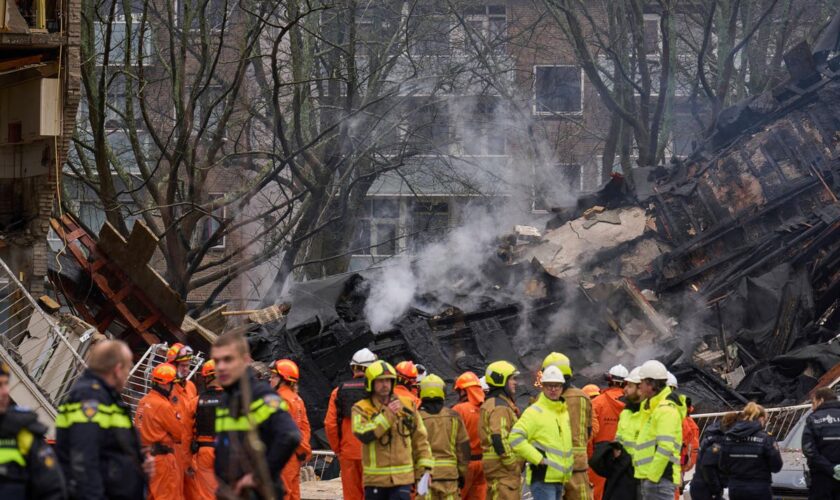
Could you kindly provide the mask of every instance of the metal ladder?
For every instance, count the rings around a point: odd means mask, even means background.
[[[49,426],[48,438],[53,436],[57,407],[86,366],[83,355],[90,343],[93,331],[85,332],[81,335],[62,325],[42,309],[2,259],[0,259],[0,358],[8,364],[12,372],[10,384],[10,395],[16,404],[27,407],[37,413],[41,422]]]
[[[159,364],[165,362],[166,357],[166,353],[169,347],[168,343],[152,344],[140,359],[134,366],[129,375],[128,381],[122,395],[124,401],[135,411],[138,403],[148,392],[151,388],[150,378],[152,370]],[[204,357],[202,352],[196,352],[191,362],[191,368],[190,373],[187,379],[191,379],[204,363]]]

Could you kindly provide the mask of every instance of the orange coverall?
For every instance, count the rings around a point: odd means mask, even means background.
[[[697,460],[699,449],[699,441],[700,433],[699,428],[693,418],[689,414],[683,419],[682,426],[683,444],[681,452],[682,475],[691,470],[695,465]],[[678,500],[680,496],[679,489],[676,490],[675,497]]]
[[[419,409],[421,402],[419,397],[407,387],[403,385],[396,384],[393,391],[394,396],[407,398],[411,400],[414,404],[414,408],[415,410]]]
[[[142,446],[151,448],[151,452],[154,457],[154,471],[149,484],[149,500],[175,500],[183,498],[183,473],[176,455],[178,449],[183,444],[184,428],[181,421],[177,415],[177,408],[169,399],[156,389],[153,389],[139,401],[135,416],[135,425],[138,431]]]
[[[278,390],[280,397],[287,403],[289,411],[301,434],[301,441],[295,453],[289,460],[281,471],[281,478],[286,492],[285,499],[294,500],[300,500],[300,467],[311,455],[311,445],[310,441],[311,433],[310,426],[303,399],[293,389],[286,385],[281,385]]]
[[[618,399],[624,395],[623,389],[619,387],[609,387],[592,400],[593,413],[596,417],[598,421],[597,432],[592,441],[595,443],[614,441],[616,433],[620,413],[626,405]],[[596,473],[590,468],[589,473],[590,480],[593,484],[593,493],[595,500],[601,500],[603,496],[606,479]]]
[[[468,401],[456,404],[453,408],[461,417],[465,425],[470,441],[471,455],[463,488],[461,490],[461,499],[466,500],[486,500],[487,483],[482,464],[482,455],[483,451],[479,432],[481,404],[484,400],[484,394],[480,387],[467,387]]]
[[[353,433],[351,416],[349,412],[342,416],[341,422],[338,422],[339,411],[337,405],[338,387],[331,394],[324,422],[325,431],[331,448],[339,459],[343,494],[344,500],[364,500],[363,472],[361,456],[361,443]],[[350,381],[343,383],[343,387],[353,383],[364,391],[364,375]]]
[[[194,458],[190,448],[193,437],[195,410],[197,391],[195,384],[189,380],[181,382],[176,382],[173,386],[170,399],[176,407],[181,422],[184,429],[183,438],[181,444],[176,451],[176,455],[180,468],[184,475],[182,481],[184,485],[183,490],[185,500],[197,500],[202,498],[200,486],[196,483]]]

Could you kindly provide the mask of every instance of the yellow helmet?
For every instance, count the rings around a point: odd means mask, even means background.
[[[519,372],[514,365],[506,361],[496,361],[487,366],[485,376],[485,380],[490,387],[495,387],[500,388],[506,386],[508,381],[511,376],[515,376],[519,374]]]
[[[419,383],[420,391],[420,399],[437,398],[445,398],[445,383],[443,379],[438,376],[433,374],[429,374]]]
[[[557,366],[565,377],[572,377],[572,371],[569,358],[564,354],[557,352],[552,352],[545,357],[542,364],[542,370],[545,370],[549,366]]]
[[[367,367],[365,371],[365,387],[368,392],[373,392],[373,381],[379,379],[396,379],[396,372],[393,366],[386,362],[380,360],[374,362]]]

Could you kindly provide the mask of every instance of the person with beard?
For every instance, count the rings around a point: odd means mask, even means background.
[[[461,489],[461,499],[466,500],[485,500],[487,484],[482,465],[482,448],[479,428],[480,422],[481,407],[485,400],[485,394],[479,378],[475,373],[467,371],[460,375],[455,382],[455,387],[460,402],[452,408],[461,416],[470,440],[470,460],[464,485]]]
[[[602,499],[607,500],[635,500],[639,498],[639,482],[634,476],[634,472],[632,455],[635,448],[635,440],[639,427],[640,405],[642,398],[639,389],[640,380],[639,375],[640,368],[636,367],[624,378],[623,396],[618,399],[623,408],[619,415],[615,430],[614,441],[603,441],[596,444],[594,452],[589,462],[591,469],[606,479],[602,491]]]
[[[504,500],[519,499],[521,494],[522,460],[513,452],[507,439],[520,413],[514,402],[518,383],[516,378],[520,373],[513,364],[506,361],[495,361],[486,368],[485,378],[490,390],[481,408],[481,420],[480,433],[483,450],[483,467],[487,482],[487,497],[491,500]]]
[[[772,487],[772,473],[780,472],[783,462],[776,440],[763,429],[767,419],[767,414],[764,408],[753,402],[749,402],[741,412],[739,420],[725,433],[722,445],[720,445],[720,468],[726,474],[728,482],[729,498],[733,500],[769,500],[773,498]]]
[[[428,494],[422,497],[425,500],[456,500],[459,496],[459,486],[464,484],[470,457],[470,443],[465,426],[458,413],[444,406],[445,392],[445,381],[436,375],[428,374],[419,384],[421,403],[419,411],[427,431],[429,443],[434,460],[431,483]]]

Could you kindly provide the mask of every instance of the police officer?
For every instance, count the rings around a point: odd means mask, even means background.
[[[739,417],[739,412],[726,413],[719,422],[714,422],[705,429],[702,440],[700,444],[697,462],[697,469],[690,483],[690,491],[692,500],[718,500],[723,498],[723,493],[727,483],[725,475],[721,474],[719,467],[720,461],[720,453],[726,432],[732,427]]]
[[[133,426],[130,408],[119,396],[126,384],[132,365],[132,354],[127,344],[116,340],[105,340],[94,345],[88,361],[88,368],[70,390],[64,402],[59,406],[56,421],[56,449],[58,460],[66,479],[70,498],[84,500],[125,499],[142,500],[145,479],[144,472],[151,473],[153,466],[152,457],[142,455],[137,434]]]
[[[213,344],[211,356],[215,364],[217,377],[224,390],[222,403],[216,408],[215,429],[217,435],[215,465],[220,497],[246,496],[251,492],[260,498],[272,497],[283,498],[283,492],[280,471],[295,451],[300,441],[300,434],[283,401],[266,382],[257,380],[249,366],[251,359],[247,342],[242,333],[230,332],[219,336]]]
[[[5,362],[0,360],[0,499],[22,499],[27,498],[53,500],[66,499],[66,492],[62,475],[51,447],[43,441],[47,428],[38,421],[35,413],[20,407],[12,405],[10,401],[10,366]]]
[[[781,470],[783,463],[782,458],[775,440],[763,430],[767,416],[763,407],[752,402],[747,404],[740,414],[740,419],[726,432],[721,449],[720,469],[728,478],[729,496],[730,500],[769,500],[773,498],[771,486],[772,474]]]
[[[808,462],[811,479],[809,498],[814,499],[840,499],[840,402],[832,389],[822,388],[814,392],[812,399],[813,413],[807,417],[802,439],[802,448]]]

